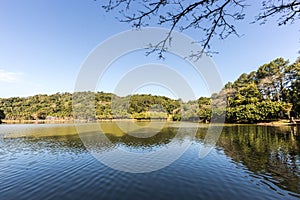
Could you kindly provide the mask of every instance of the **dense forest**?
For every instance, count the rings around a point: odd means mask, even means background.
[[[277,58],[269,63],[262,65],[255,71],[248,74],[244,73],[236,80],[232,83],[228,82],[220,92],[212,95],[211,97],[201,97],[197,100],[187,102],[183,102],[180,99],[176,100],[166,97],[143,94],[120,97],[112,93],[96,92],[82,92],[73,94],[69,93],[58,93],[50,95],[37,95],[24,98],[18,97],[4,98],[0,98],[0,120],[4,118],[8,120],[34,120],[43,119],[54,120],[63,119],[67,120],[78,119],[92,120],[113,119],[158,119],[200,121],[207,122],[213,119],[216,120],[225,118],[227,122],[250,123],[283,119],[287,119],[291,117],[299,117],[300,113],[300,59],[291,64],[282,58]],[[92,96],[93,100],[87,100]]]

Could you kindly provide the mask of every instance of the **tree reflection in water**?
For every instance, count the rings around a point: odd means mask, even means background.
[[[270,182],[283,189],[300,194],[300,140],[299,127],[295,126],[282,126],[278,127],[249,125],[226,125],[217,143],[217,149],[223,152],[235,162],[243,164],[247,169],[253,173],[252,176],[260,176],[262,183],[265,179],[267,184]],[[42,136],[40,135],[36,136],[33,134],[26,137],[6,138],[0,138],[1,149],[12,156],[25,151],[40,152],[46,152],[50,154],[65,153],[75,154],[88,153],[78,135]],[[112,126],[106,135],[110,139],[110,144],[100,142],[104,140],[95,140],[95,135],[98,132],[88,132],[84,135],[94,141],[90,143],[97,151],[112,149],[119,145],[135,149],[147,149],[150,151],[154,148],[159,148],[169,143],[175,137],[178,127],[165,127],[156,134],[148,138],[144,136],[140,138],[118,131]],[[195,140],[197,145],[202,146],[208,126],[200,125],[197,132]],[[190,140],[194,139],[188,136],[190,130],[187,126],[186,131],[187,135],[176,138],[179,143],[186,139]],[[140,132],[146,135],[150,130]],[[56,132],[61,131],[57,128]],[[66,130],[63,126],[61,129]],[[142,130],[134,130],[138,132]]]
[[[299,127],[282,127],[254,126],[244,126],[235,126],[225,127],[217,145],[223,149],[225,154],[235,161],[244,165],[256,175],[259,175],[281,188],[289,190],[298,193],[300,192],[300,144]]]

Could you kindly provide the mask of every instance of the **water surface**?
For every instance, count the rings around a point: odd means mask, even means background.
[[[300,139],[298,127],[273,127],[249,125],[235,125],[225,126],[215,148],[203,160],[198,157],[207,129],[207,125],[199,125],[195,138],[191,137],[191,124],[186,123],[186,135],[176,138],[176,142],[171,145],[179,145],[187,141],[193,143],[180,158],[167,167],[154,172],[137,174],[124,172],[112,169],[103,164],[91,155],[81,140],[74,125],[62,124],[0,125],[0,199],[298,199],[300,195]],[[178,129],[175,123],[167,123],[158,133],[156,129],[146,129],[128,130],[132,134],[127,134],[110,122],[103,122],[101,126],[105,128],[111,144],[99,143],[95,142],[95,149],[101,151],[112,150],[121,146],[124,150],[139,153],[151,152],[164,147],[170,143],[176,134]],[[86,137],[92,137],[96,133],[92,125],[85,124]],[[116,162],[122,158],[114,157]],[[122,122],[125,127],[127,122]]]

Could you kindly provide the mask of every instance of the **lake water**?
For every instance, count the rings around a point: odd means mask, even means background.
[[[300,199],[300,144],[299,127],[273,127],[249,125],[225,125],[216,145],[204,159],[199,159],[199,152],[202,147],[208,126],[189,123],[181,124],[185,133],[176,138],[178,123],[157,123],[158,129],[147,128],[147,123],[137,123],[142,129],[129,130],[127,135],[125,128],[128,122],[119,122],[123,125],[122,129],[118,128],[119,125],[111,122],[104,122],[100,124],[110,142],[106,143],[95,140],[94,136],[98,134],[99,130],[94,130],[94,125],[90,124],[81,125],[81,130],[87,130],[83,133],[77,134],[77,129],[71,124],[43,124],[9,125],[0,125],[0,199],[121,199],[253,199]],[[145,154],[163,149],[172,149],[173,153],[168,153],[171,158],[177,151],[175,149],[186,143],[191,143],[182,156],[169,165],[161,169],[147,173],[129,173],[111,168],[101,162],[90,153],[92,149],[100,155],[111,152],[118,148],[138,154]],[[124,158],[115,154],[112,159],[115,165]],[[159,157],[153,162],[163,162],[167,157]],[[195,138],[189,133],[197,128]],[[142,161],[136,163],[137,167],[143,165]],[[85,141],[94,141],[87,145]]]

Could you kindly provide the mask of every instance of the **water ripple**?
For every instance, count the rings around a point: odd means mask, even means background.
[[[261,136],[253,137],[249,131],[252,127],[245,129],[241,128],[241,132],[233,133],[236,127],[228,127],[221,136],[218,145],[205,159],[198,159],[198,153],[203,144],[201,128],[196,139],[191,146],[180,158],[170,165],[158,171],[144,174],[132,174],[111,169],[98,161],[88,152],[77,135],[43,135],[42,137],[32,136],[28,133],[26,137],[6,138],[0,136],[0,199],[121,199],[245,199],[295,199],[300,198],[299,179],[299,158],[296,140],[292,138],[290,145],[287,134],[281,141],[279,135],[269,135],[260,137],[263,143],[257,139]],[[124,149],[140,153],[157,150],[170,140],[171,133],[166,136],[162,135],[147,140],[132,140],[126,136],[119,136],[113,140],[115,145],[108,148],[115,148],[121,145]],[[181,138],[175,145],[182,143],[186,138]],[[280,148],[275,147],[276,141],[280,141]],[[59,129],[70,129],[60,125]],[[114,160],[118,162],[117,156]],[[268,141],[263,140],[268,137]]]

